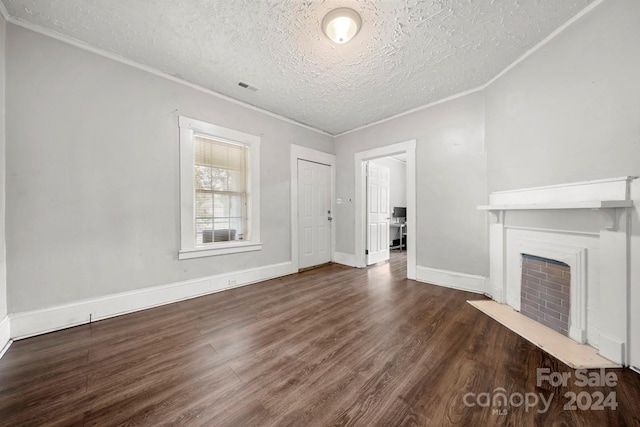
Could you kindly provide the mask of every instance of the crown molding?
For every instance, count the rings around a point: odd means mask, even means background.
[[[528,50],[521,56],[505,68],[485,84],[483,85],[483,89],[485,89],[516,66],[552,40],[567,29],[569,27],[576,22],[606,1],[607,0],[595,0],[551,33],[541,41]]]
[[[8,12],[4,4],[3,0],[0,0],[0,14],[4,19],[5,21],[9,22],[11,17]]]
[[[470,94],[484,90],[485,86],[483,85],[470,90],[458,93],[453,95],[410,110],[376,121],[341,133],[333,135],[334,137],[338,137],[370,127],[389,121],[408,115],[412,114],[419,111],[430,108],[437,105],[451,101],[455,99],[463,97]]]
[[[117,54],[94,46],[74,38],[7,14],[7,22],[65,43],[84,50],[153,74],[204,93],[224,100],[246,108],[312,131],[327,136],[333,137],[332,134],[267,110],[222,94],[199,85],[171,75],[157,69],[153,67],[142,64]],[[0,0],[0,5],[4,6],[1,0]]]
[[[411,114],[476,92],[483,91],[497,80],[567,29],[576,22],[608,0],[595,0],[510,64],[484,84],[477,87],[406,111],[341,133],[333,134],[311,126],[222,94],[163,72],[155,68],[141,64],[117,54],[96,47],[84,42],[10,15],[4,5],[3,0],[0,0],[0,13],[4,18],[8,22],[105,57],[148,72],[205,93],[292,124],[296,125],[323,135],[335,138]]]
[[[602,4],[608,0],[595,0],[535,45],[484,84],[473,89],[459,93],[401,113],[334,135],[334,137],[338,137],[370,127],[435,106],[479,91],[483,91],[489,86],[516,66],[552,40],[573,24]]]

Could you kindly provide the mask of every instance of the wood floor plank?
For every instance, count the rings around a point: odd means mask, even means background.
[[[297,274],[15,342],[0,361],[0,425],[186,425],[190,426],[413,425],[525,425],[611,426],[640,425],[640,375],[626,369],[606,370],[617,375],[617,386],[577,387],[572,381],[565,385],[536,384],[537,368],[575,376],[573,370],[466,303],[482,296],[405,279],[406,252],[393,253],[391,261],[360,270],[333,264]],[[510,405],[503,414],[464,398],[498,390],[508,395],[529,393],[553,396],[546,411]],[[565,393],[616,393],[617,410],[565,410]]]

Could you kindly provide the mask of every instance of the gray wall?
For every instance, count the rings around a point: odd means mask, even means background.
[[[5,53],[6,31],[6,23],[3,17],[0,15],[0,322],[5,317],[8,311],[7,306],[6,266],[5,229],[5,127]]]
[[[490,191],[630,175],[640,176],[640,0],[608,0],[566,29],[549,43],[509,71],[486,89],[486,138],[488,150],[488,182]],[[640,366],[640,285],[640,184],[635,180],[633,194],[636,206],[631,214],[631,343],[631,364]],[[538,226],[572,229],[573,224],[547,221]],[[594,213],[584,212],[580,221],[585,222]],[[512,222],[519,219],[510,214]]]
[[[7,63],[6,224],[9,312],[23,311],[108,294],[289,260],[289,144],[294,143],[332,152],[334,139],[224,100],[8,24]],[[637,52],[640,41],[640,3],[636,0],[607,0],[482,91],[334,138],[337,157],[337,195],[344,203],[336,206],[337,252],[354,252],[354,153],[412,139],[417,139],[417,262],[421,266],[481,275],[488,275],[488,217],[475,207],[486,202],[490,191],[626,175],[640,175],[640,57]],[[177,262],[179,237],[177,113],[262,136],[262,230],[264,251]],[[634,228],[633,249],[638,247],[638,230]]]
[[[487,215],[475,211],[476,205],[486,203],[488,193],[493,191],[628,175],[640,175],[640,56],[637,51],[640,44],[640,2],[633,0],[616,0],[603,3],[499,78],[484,90],[404,116],[337,137],[338,175],[337,196],[349,201],[354,195],[353,156],[356,152],[417,138],[417,245],[417,265],[474,274],[488,275]],[[354,203],[338,205],[338,238],[336,251],[354,253]],[[466,257],[451,257],[452,253],[464,253]]]
[[[9,312],[20,312],[120,292],[265,265],[290,261],[289,149],[291,142],[333,153],[333,138],[86,51],[10,24],[7,29],[7,269]],[[179,179],[178,114],[261,136],[261,227],[263,251],[178,261],[179,237]]]
[[[477,211],[476,206],[487,202],[486,178],[486,154],[484,148],[484,101],[482,92],[477,92],[385,122],[337,137],[335,141],[337,160],[337,196],[347,202],[337,206],[337,234],[336,251],[354,254],[354,238],[355,214],[353,200],[355,194],[354,153],[416,138],[417,174],[417,265],[472,274],[488,275],[487,223],[485,214]],[[450,254],[465,254],[457,257]]]
[[[486,136],[488,151],[488,182],[490,191],[536,186],[636,174],[640,173],[640,56],[640,2],[636,0],[615,0],[605,2],[561,33],[551,41],[497,80],[486,89]]]

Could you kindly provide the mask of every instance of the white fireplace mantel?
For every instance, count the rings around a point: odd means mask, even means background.
[[[495,192],[490,194],[490,205],[479,205],[476,209],[488,211],[493,215],[493,222],[499,223],[503,221],[505,212],[511,210],[544,210],[577,209],[599,210],[605,221],[605,229],[614,231],[618,228],[619,217],[624,209],[633,207],[633,202],[630,198],[630,182],[636,177],[627,176],[615,178],[580,182],[560,185],[556,185]]]
[[[588,203],[629,201],[630,191],[630,182],[637,177],[625,176],[615,178],[585,181],[573,183],[494,192],[490,196],[490,206],[508,206],[512,208],[519,205],[532,207],[559,204],[574,205],[578,207],[583,204],[587,207]],[[615,207],[625,207],[623,206],[611,206]]]
[[[544,210],[567,209],[596,209],[619,208],[627,208],[633,206],[633,200],[589,200],[591,201],[569,202],[563,202],[525,204],[511,205],[507,204],[499,205],[483,205],[476,207],[480,210],[496,211],[499,210]]]
[[[598,265],[589,267],[595,277],[584,277],[585,283],[598,283],[599,289],[595,295],[585,295],[585,284],[572,289],[573,295],[570,321],[574,331],[571,335],[578,343],[585,340],[585,306],[587,298],[597,298],[599,305],[599,325],[591,329],[592,344],[597,343],[600,354],[617,363],[627,364],[628,335],[628,312],[629,266],[630,212],[634,204],[630,197],[631,182],[637,177],[624,176],[616,178],[495,192],[490,194],[488,205],[478,206],[479,210],[487,211],[493,215],[490,227],[490,279],[491,287],[488,291],[497,302],[506,303],[519,310],[519,306],[508,294],[514,290],[514,280],[519,280],[514,271],[514,259],[519,259],[521,255],[508,252],[519,251],[518,245],[523,246],[522,242],[504,222],[508,211],[523,211],[592,210],[597,210],[605,220],[600,233],[594,237],[599,255]],[[532,248],[531,243],[526,243],[529,253],[537,247],[548,247],[550,251],[557,251],[561,248],[571,248],[564,251],[570,254],[577,243],[561,231],[538,231]],[[588,249],[578,247],[575,252],[587,258]],[[584,264],[581,259],[571,267],[576,267]]]

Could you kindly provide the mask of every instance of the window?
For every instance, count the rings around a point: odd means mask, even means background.
[[[181,246],[178,259],[184,259],[257,250],[261,250],[259,223],[259,156],[260,138],[255,136],[185,117],[180,117],[180,158],[181,196]]]
[[[247,217],[246,209],[248,198],[246,188],[248,148],[246,146],[224,142],[203,135],[195,134],[195,232],[196,246],[202,246],[208,243],[226,241],[240,241],[249,237],[246,229]]]

